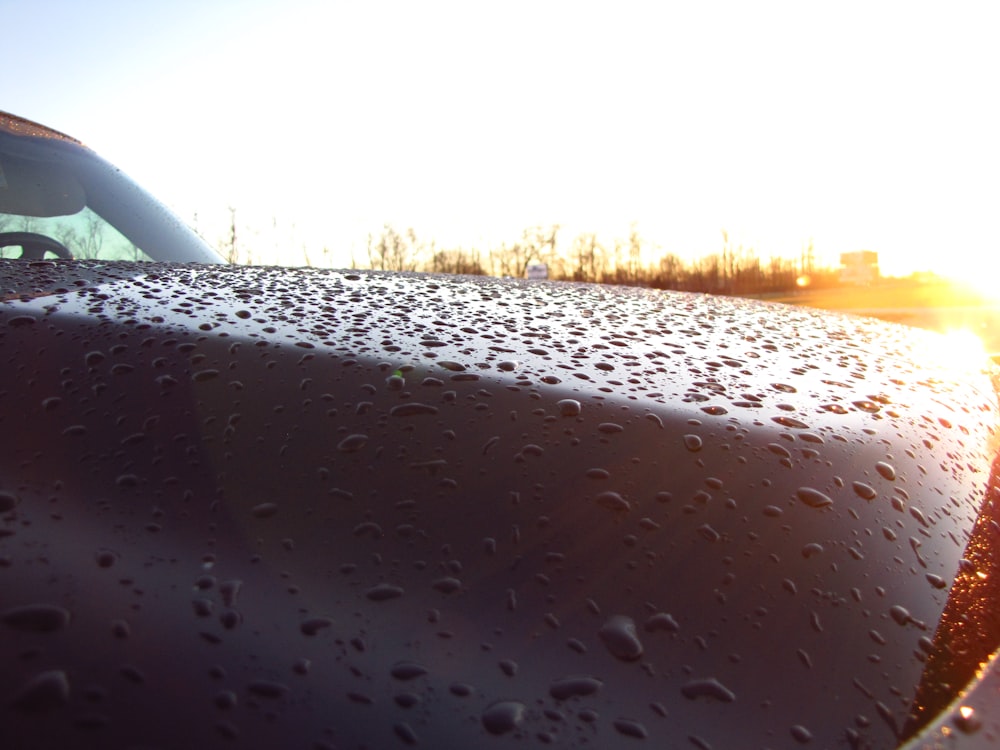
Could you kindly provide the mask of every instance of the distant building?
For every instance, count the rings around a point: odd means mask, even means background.
[[[840,283],[862,286],[870,285],[878,281],[880,275],[878,261],[878,252],[863,250],[840,254]]]

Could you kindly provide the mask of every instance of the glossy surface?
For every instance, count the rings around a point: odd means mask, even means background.
[[[74,139],[30,121],[0,111],[0,258],[42,259],[48,257],[146,261],[219,263],[219,256],[181,222],[121,172]]]
[[[43,747],[189,746],[456,747],[550,744],[579,747],[889,747],[944,708],[996,647],[991,466],[996,452],[997,399],[986,374],[951,371],[930,356],[936,337],[875,322],[722,298],[558,284],[256,268],[0,262],[1,423],[8,440],[0,458],[0,541],[5,713],[0,730]]]

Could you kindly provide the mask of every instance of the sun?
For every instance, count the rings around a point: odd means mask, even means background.
[[[982,297],[985,302],[1000,304],[1000,257],[988,257],[984,256],[977,258],[972,264],[963,264],[945,269],[943,275],[960,285],[964,286]]]
[[[988,360],[986,348],[982,339],[974,332],[966,328],[957,328],[944,331],[941,335],[935,353],[935,358],[952,369],[967,372],[980,370],[987,366]]]

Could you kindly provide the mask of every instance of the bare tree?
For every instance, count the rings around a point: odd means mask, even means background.
[[[419,267],[423,246],[417,239],[415,232],[412,228],[408,228],[405,234],[400,234],[391,224],[385,224],[380,235],[377,240],[369,233],[367,248],[369,267],[378,270],[403,271],[414,271]]]
[[[604,249],[598,241],[595,232],[581,234],[574,238],[572,248],[574,270],[572,274],[572,279],[578,281],[599,281],[603,275],[603,257]]]
[[[512,244],[502,243],[500,248],[491,248],[489,252],[491,269],[495,275],[519,277],[523,276],[527,264],[524,249],[521,243],[517,242]]]
[[[82,221],[78,218],[70,223],[63,224],[59,229],[58,238],[62,244],[71,249],[75,258],[80,259],[95,259],[100,257],[104,242],[104,222],[95,214],[88,212],[83,216]]]
[[[229,237],[227,242],[224,247],[224,257],[227,263],[234,264],[239,263],[239,251],[237,241],[236,207],[229,206],[230,220]]]
[[[676,254],[668,253],[660,258],[654,279],[654,286],[664,289],[683,289],[685,270],[683,262]]]
[[[634,284],[639,282],[639,278],[642,261],[642,251],[643,241],[638,230],[638,226],[635,221],[630,225],[629,240],[629,251],[627,273],[629,282]]]
[[[442,273],[472,275],[485,275],[486,271],[481,264],[479,251],[475,249],[468,251],[460,247],[449,250],[442,250],[434,252],[431,259],[431,272]]]

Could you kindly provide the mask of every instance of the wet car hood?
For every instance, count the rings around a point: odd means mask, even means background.
[[[599,747],[631,746],[643,737],[661,747],[892,746],[940,714],[936,737],[959,736],[969,747],[995,737],[996,720],[942,713],[998,645],[993,465],[997,446],[996,395],[986,373],[958,371],[935,358],[937,337],[890,324],[736,299],[579,285],[305,269],[0,261],[1,421],[5,435],[0,486],[5,721],[0,733],[36,738],[33,746],[240,746],[469,747],[510,742]]]

